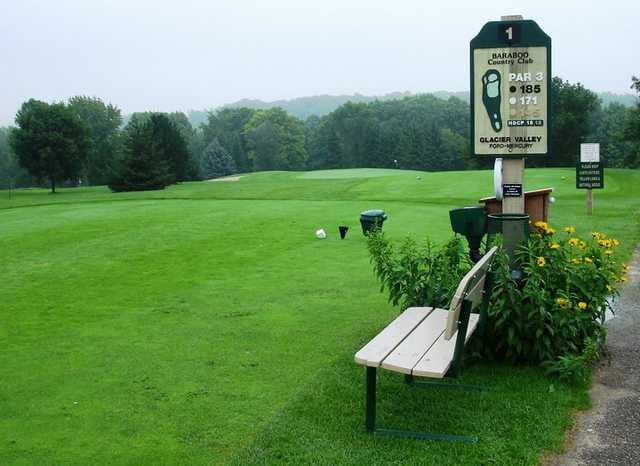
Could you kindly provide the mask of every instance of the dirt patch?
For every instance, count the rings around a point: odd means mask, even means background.
[[[210,179],[205,181],[214,182],[233,182],[238,181],[242,177],[240,176],[226,176],[228,177],[223,177]]]

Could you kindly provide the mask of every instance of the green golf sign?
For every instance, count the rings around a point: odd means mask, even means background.
[[[551,40],[533,20],[514,20],[488,22],[470,44],[471,76],[472,152],[478,156],[515,157],[547,155],[550,151],[549,129],[550,119]]]

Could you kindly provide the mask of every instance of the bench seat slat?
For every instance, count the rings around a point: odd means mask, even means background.
[[[413,368],[424,355],[445,331],[448,310],[442,309],[434,309],[406,338],[403,342],[398,345],[383,361],[381,367],[394,371],[407,374],[411,374]]]
[[[421,359],[413,368],[412,374],[418,376],[436,378],[443,378],[452,363],[455,349],[456,338],[446,339],[444,333],[431,347]],[[479,314],[471,314],[470,317],[466,335],[465,342],[467,341],[475,330],[479,320]]]
[[[407,309],[401,314],[366,345],[356,353],[355,358],[356,363],[372,367],[379,367],[381,363],[432,311],[434,307],[412,307]]]

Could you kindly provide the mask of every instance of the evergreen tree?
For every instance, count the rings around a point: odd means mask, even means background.
[[[127,126],[125,133],[125,156],[109,184],[109,188],[114,192],[152,190],[163,189],[175,181],[175,176],[172,171],[171,161],[167,154],[167,149],[163,144],[162,139],[158,138],[155,129],[154,120],[155,115],[145,122],[133,118]]]
[[[153,128],[153,140],[159,150],[163,151],[166,155],[165,159],[168,161],[171,172],[174,176],[174,181],[186,181],[194,178],[194,163],[190,154],[188,141],[191,139],[193,131],[189,122],[185,115],[180,112],[169,113],[171,114],[156,112],[138,112],[131,115],[130,123],[134,121],[141,123],[145,123],[150,122]]]
[[[206,179],[216,178],[229,175],[236,172],[236,165],[231,155],[220,143],[217,138],[214,138],[205,149],[202,156],[201,165],[201,174]]]

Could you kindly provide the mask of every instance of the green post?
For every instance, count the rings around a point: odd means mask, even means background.
[[[458,328],[451,372],[453,377],[458,377],[461,373],[462,361],[461,361],[464,348],[467,330],[471,312],[472,303],[464,298],[461,305],[461,309],[459,317]]]
[[[367,366],[366,371],[366,428],[367,432],[373,433],[375,430],[376,406],[376,368]]]

